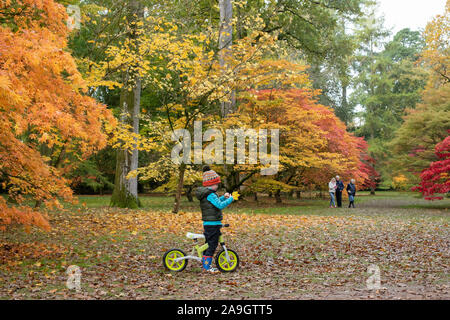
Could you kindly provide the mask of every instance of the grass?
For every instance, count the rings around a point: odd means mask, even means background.
[[[162,267],[161,258],[167,249],[178,247],[188,252],[193,242],[184,237],[185,231],[202,232],[198,201],[191,203],[183,199],[179,215],[171,214],[173,198],[158,196],[141,196],[143,207],[138,210],[108,208],[110,196],[80,196],[78,205],[67,207],[68,211],[50,213],[50,219],[53,229],[48,233],[35,230],[28,235],[19,227],[0,234],[0,299],[200,299],[206,297],[224,299],[252,298],[257,299],[305,299],[342,298],[366,299],[370,296],[391,299],[430,298],[449,299],[449,214],[450,200],[428,202],[419,198],[414,193],[381,192],[374,196],[359,192],[356,202],[357,209],[329,209],[327,199],[285,199],[283,204],[276,204],[274,198],[260,197],[260,202],[240,201],[224,211],[225,221],[230,223],[232,227],[223,231],[228,245],[239,253],[242,263],[236,273],[205,276],[195,262],[190,262],[185,271],[178,274],[170,274]],[[367,265],[376,263],[382,271],[382,282],[389,290],[378,293],[366,292],[365,287]],[[82,270],[82,291],[78,293],[68,290],[65,286],[67,266],[77,264]],[[216,291],[217,286],[226,291]]]

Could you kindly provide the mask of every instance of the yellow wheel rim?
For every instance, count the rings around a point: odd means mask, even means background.
[[[173,261],[178,258],[184,257],[184,253],[175,250],[168,253],[165,258],[165,263],[168,269],[172,271],[177,271],[181,270],[184,266],[186,262],[186,260]]]
[[[225,271],[230,271],[234,270],[237,266],[238,259],[235,253],[231,251],[228,251],[229,261],[227,261],[225,252],[223,250],[219,256],[218,263],[220,267],[221,268]]]

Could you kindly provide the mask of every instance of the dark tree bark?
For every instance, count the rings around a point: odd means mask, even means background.
[[[281,195],[281,191],[279,190],[277,191],[276,191],[275,195],[276,203],[282,203]]]
[[[186,191],[186,197],[187,197],[189,202],[193,202],[193,198],[192,193],[193,187],[191,186],[189,186]]]
[[[183,189],[184,182],[184,178],[186,166],[183,162],[180,166],[179,170],[179,174],[177,188],[175,195],[175,199],[173,211],[171,212],[175,213],[178,213],[180,205],[181,200],[181,196]]]

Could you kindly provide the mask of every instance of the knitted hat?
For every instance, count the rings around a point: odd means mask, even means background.
[[[206,186],[211,186],[213,185],[218,184],[221,182],[220,177],[215,171],[211,170],[209,166],[204,166],[203,169],[203,186],[208,187]]]

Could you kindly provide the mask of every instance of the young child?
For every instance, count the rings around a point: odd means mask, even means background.
[[[196,191],[196,196],[200,202],[200,206],[202,213],[202,217],[204,228],[205,239],[209,246],[207,250],[203,253],[203,269],[209,272],[216,273],[217,269],[211,267],[213,255],[218,245],[219,238],[221,234],[220,229],[222,225],[221,221],[223,217],[221,210],[226,207],[234,201],[233,197],[228,193],[223,196],[219,197],[216,192],[221,181],[219,176],[215,171],[211,170],[209,166],[205,166],[203,169],[203,187],[199,187]]]

